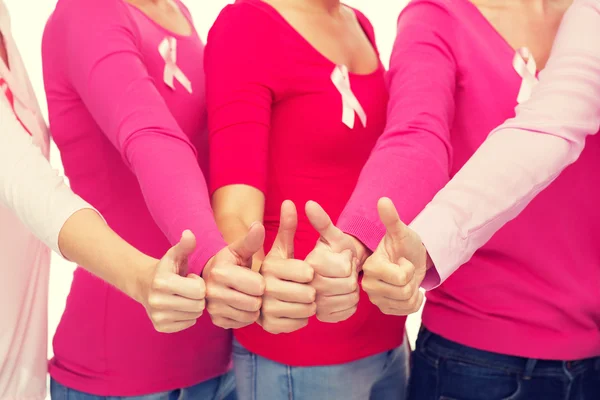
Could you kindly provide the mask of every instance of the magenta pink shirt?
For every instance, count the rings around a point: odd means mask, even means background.
[[[303,260],[314,247],[319,237],[305,215],[304,206],[308,200],[318,201],[335,221],[351,195],[361,170],[385,125],[387,97],[383,65],[366,75],[349,74],[348,79],[353,93],[366,115],[365,126],[356,114],[352,128],[343,123],[343,103],[341,94],[331,78],[333,72],[339,67],[316,50],[270,5],[260,0],[238,0],[222,11],[209,34],[206,53],[207,99],[210,132],[211,186],[213,190],[229,185],[244,184],[257,188],[265,194],[264,222],[266,230],[265,251],[269,250],[277,234],[281,203],[288,198],[295,203],[299,214],[294,253],[296,258]],[[235,331],[236,338],[253,353],[280,363],[296,366],[312,366],[341,364],[390,350],[401,345],[404,337],[404,318],[386,315],[370,302],[365,292],[361,292],[360,302],[354,315],[345,321],[333,324],[321,322],[313,317],[306,328],[287,334],[272,335],[256,324]],[[363,14],[356,11],[356,18],[374,47],[375,41],[373,27]]]
[[[208,259],[225,245],[213,219],[204,174],[198,164],[197,154],[203,167],[207,164],[206,125],[203,61],[203,44],[195,31],[189,36],[176,35],[159,26],[138,10],[122,0],[60,0],[46,27],[43,39],[43,65],[51,129],[61,153],[66,174],[74,191],[97,208],[116,232],[135,247],[154,257],[161,257],[186,228],[192,229],[198,240],[198,246],[189,263],[190,270],[199,274]],[[143,307],[117,290],[80,268],[76,270],[64,314],[54,339],[54,358],[49,366],[53,379],[74,389],[98,395],[132,396],[191,386],[226,372],[230,366],[231,334],[212,325],[207,313],[193,327],[178,334],[163,334],[155,331]],[[166,62],[158,46],[169,37],[176,42],[176,65],[191,83],[191,94],[183,84],[185,79],[174,79],[172,89],[164,76]],[[178,2],[188,19],[188,11]]]
[[[538,194],[557,178],[563,170],[577,160],[584,148],[587,136],[596,134],[600,126],[600,40],[600,0],[576,0],[565,14],[555,40],[551,56],[545,68],[539,75],[539,84],[535,86],[530,99],[516,108],[516,116],[495,129],[464,166],[411,223],[411,228],[418,232],[435,266],[441,281],[446,279],[463,264],[503,226],[518,215]]]
[[[578,162],[567,169],[514,220],[507,224],[465,264],[434,291],[429,292],[423,315],[424,326],[450,340],[479,349],[522,357],[571,360],[599,355],[600,285],[598,270],[600,263],[600,214],[597,210],[600,199],[600,176],[597,172],[597,161],[600,157],[600,137],[590,137]],[[403,220],[410,222],[473,154],[496,126],[515,115],[514,110],[522,80],[513,67],[514,51],[493,28],[472,3],[466,0],[413,0],[400,15],[389,75],[390,101],[387,127],[362,173],[357,187],[338,224],[373,249],[384,234],[374,205],[379,197],[388,196],[393,199]],[[429,274],[425,286],[433,286],[440,281],[436,274]]]

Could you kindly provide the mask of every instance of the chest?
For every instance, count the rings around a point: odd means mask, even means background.
[[[366,74],[372,72],[378,67],[379,58],[364,28],[353,10],[343,7],[334,16],[321,12],[308,12],[288,5],[286,0],[265,0],[266,3],[270,4],[296,33],[302,39],[325,58],[336,64],[342,64],[347,66],[349,70],[359,74]]]
[[[479,2],[475,2],[479,11],[501,38],[513,49],[528,48],[535,60],[539,71],[544,68],[549,57],[553,45],[554,39],[565,11],[571,4],[573,0],[564,0],[550,3],[545,10],[541,10],[503,6],[495,7],[488,5],[488,0]]]
[[[314,176],[340,176],[350,171],[354,173],[360,170],[366,161],[375,143],[385,128],[388,95],[384,77],[384,71],[381,67],[374,73],[367,75],[349,74],[346,84],[335,83],[333,78],[335,66],[331,64],[324,64],[317,68],[311,69],[299,69],[292,81],[297,83],[278,94],[272,107],[270,145],[270,161],[279,168],[287,166],[289,170],[301,170],[303,174]]]
[[[200,132],[204,132],[204,128],[206,124],[205,79],[203,66],[204,62],[204,44],[195,32],[188,36],[183,36],[161,28],[145,16],[134,12],[134,19],[140,31],[144,33],[139,40],[140,54],[150,77],[157,91],[164,100],[166,105],[184,132],[193,138]]]

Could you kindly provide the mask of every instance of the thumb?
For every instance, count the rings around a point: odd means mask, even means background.
[[[276,246],[282,251],[286,258],[294,258],[294,239],[298,223],[297,211],[293,202],[289,200],[286,200],[282,203],[281,208],[280,221],[277,236],[274,243],[274,247]]]
[[[356,252],[352,243],[341,230],[334,225],[331,219],[324,209],[317,203],[313,201],[309,201],[306,203],[305,210],[306,214],[312,226],[320,235],[322,240],[328,244],[332,249],[333,251],[340,252],[349,249]]]
[[[251,262],[253,255],[262,248],[265,237],[265,230],[263,224],[255,221],[250,227],[245,237],[229,245],[229,250],[242,260],[242,265],[247,265]]]
[[[407,234],[407,226],[402,222],[396,209],[391,199],[383,197],[378,202],[378,211],[380,219],[384,225],[388,234],[393,241],[402,241]]]
[[[167,262],[161,262],[158,264],[158,268],[167,268],[171,269],[174,265],[177,273],[185,271],[179,271],[187,265],[187,259],[196,248],[196,240],[194,234],[189,230],[185,230],[182,235],[178,243],[169,249],[162,261],[169,261]]]

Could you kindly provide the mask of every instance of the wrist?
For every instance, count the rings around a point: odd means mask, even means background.
[[[152,285],[156,268],[160,260],[144,255],[133,264],[134,268],[128,268],[129,274],[124,277],[121,289],[123,292],[136,301],[141,304],[145,304]]]

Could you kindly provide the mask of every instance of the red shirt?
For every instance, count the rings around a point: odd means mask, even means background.
[[[311,226],[304,212],[304,204],[311,199],[321,204],[335,222],[354,189],[361,170],[385,125],[387,96],[383,65],[371,74],[363,75],[350,74],[351,89],[367,115],[366,127],[362,125],[360,118],[356,114],[353,130],[342,123],[342,96],[330,78],[336,65],[318,52],[269,5],[258,0],[239,0],[223,10],[210,32],[205,57],[205,68],[207,76],[207,102],[210,134],[211,190],[234,184],[246,184],[261,190],[266,197],[264,221],[267,232],[265,250],[269,251],[277,232],[281,202],[287,198],[295,202],[299,213],[299,223],[295,241],[295,255],[302,260],[314,248],[318,235]],[[385,316],[369,300],[363,291],[357,312],[348,320],[335,324],[323,323],[313,318],[307,327],[289,334],[271,335],[256,324],[236,331],[236,338],[249,350],[262,356],[287,365],[306,366],[341,364],[389,350],[400,345],[403,339],[404,318]],[[374,29],[363,14],[356,12],[357,18],[374,47]]]

